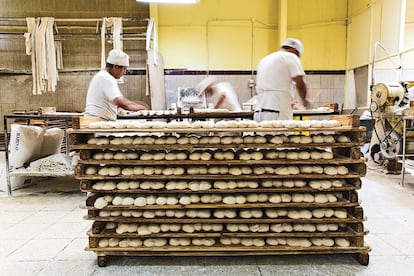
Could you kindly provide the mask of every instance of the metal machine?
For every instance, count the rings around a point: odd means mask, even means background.
[[[371,138],[369,156],[371,160],[380,165],[388,165],[388,163],[397,159],[397,155],[401,153],[402,149],[402,138],[403,133],[402,116],[407,109],[411,109],[409,105],[408,89],[414,85],[414,83],[406,82],[394,82],[392,83],[379,83],[371,87],[371,102],[370,109],[372,117],[375,121]]]

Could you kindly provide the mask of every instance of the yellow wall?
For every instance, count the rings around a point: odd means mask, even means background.
[[[159,5],[157,10],[159,41],[159,49],[164,57],[165,68],[185,68],[191,70],[254,70],[261,57],[279,48],[280,42],[278,38],[278,0],[202,0],[196,5]],[[346,62],[346,0],[288,0],[287,5],[288,12],[287,35],[301,39],[305,47],[305,53],[302,60],[306,70],[344,70]]]

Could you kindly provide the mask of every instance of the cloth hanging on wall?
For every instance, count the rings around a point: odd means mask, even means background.
[[[33,53],[33,49],[35,36],[36,26],[36,22],[35,18],[31,17],[26,19],[28,30],[28,32],[24,34],[25,38],[26,51],[26,55],[30,55],[31,56],[32,76],[32,92],[35,96],[36,94],[37,88],[36,67],[35,56]]]
[[[104,17],[103,20],[101,31],[101,69],[105,68],[106,64],[106,36],[107,28],[111,28],[112,36],[113,49],[123,49],[122,38],[121,39],[123,25],[122,27],[122,18],[120,17]]]
[[[49,17],[36,18],[38,19],[28,18],[26,20],[28,28],[28,33],[25,34],[26,42],[26,54],[31,54],[32,68],[33,86],[32,95],[40,95],[46,92],[55,92],[56,90],[58,75],[56,59],[56,53],[53,30],[54,24],[54,18]]]

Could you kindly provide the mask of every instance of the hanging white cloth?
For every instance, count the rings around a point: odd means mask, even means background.
[[[111,28],[112,36],[113,49],[123,49],[122,38],[122,18],[120,17],[104,17],[103,20],[101,31],[101,69],[105,68],[106,64],[106,36],[107,28]]]
[[[24,34],[25,38],[26,52],[27,55],[31,55],[32,77],[32,92],[35,96],[36,95],[37,87],[37,77],[36,64],[34,51],[34,44],[36,28],[36,21],[34,17],[26,18],[26,19],[28,30],[28,32]]]
[[[43,17],[36,20],[33,18],[27,18],[28,33],[25,34],[26,40],[26,54],[31,54],[32,66],[33,86],[32,95],[40,95],[45,92],[55,92],[58,78],[58,73],[56,63],[56,54],[53,31],[54,22],[54,18],[50,17]]]

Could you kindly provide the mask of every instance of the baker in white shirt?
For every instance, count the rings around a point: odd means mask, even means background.
[[[257,68],[255,106],[255,120],[259,122],[265,120],[286,120],[293,119],[292,100],[292,90],[295,86],[305,108],[310,108],[310,101],[306,98],[307,92],[307,86],[304,78],[305,74],[299,57],[303,54],[304,49],[301,41],[293,38],[288,38],[281,46],[280,50],[272,53],[262,59],[259,63]]]
[[[86,101],[85,115],[90,116],[100,117],[101,119],[113,121],[117,119],[117,108],[120,107],[126,110],[135,111],[149,109],[149,106],[143,102],[132,101],[123,96],[118,86],[117,79],[120,79],[126,72],[126,70],[129,65],[129,56],[120,49],[114,49],[109,52],[106,62],[106,67],[95,75],[92,79],[89,85]]]
[[[241,106],[239,102],[238,97],[232,86],[229,82],[219,81],[215,78],[209,76],[201,81],[195,88],[200,93],[205,93],[209,98],[209,102],[213,103],[215,109],[225,109],[236,112],[241,112],[242,110]]]

